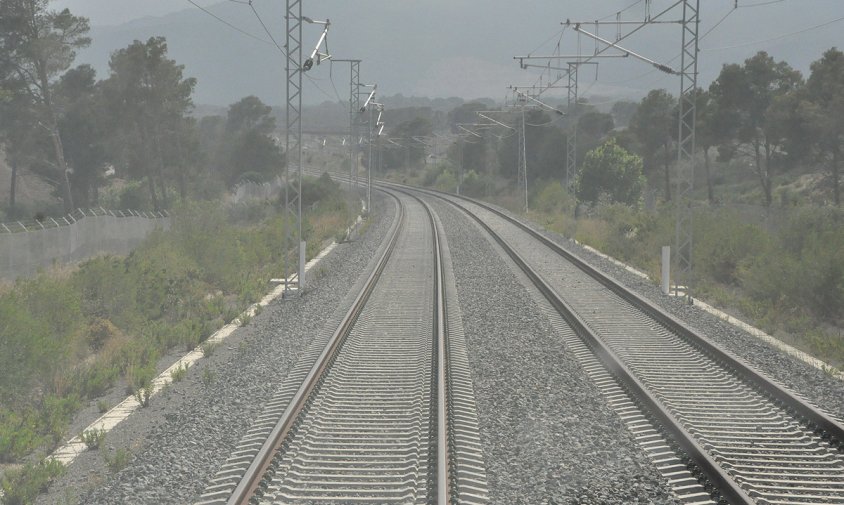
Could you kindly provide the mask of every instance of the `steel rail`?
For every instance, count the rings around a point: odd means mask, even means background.
[[[610,347],[605,344],[591,329],[588,325],[524,259],[498,234],[489,225],[463,206],[457,205],[442,196],[431,193],[460,209],[476,222],[486,231],[525,274],[554,308],[593,351],[612,374],[616,376],[635,397],[641,401],[646,410],[668,431],[674,441],[678,444],[718,490],[723,498],[734,504],[754,504],[754,500],[735,482],[692,436],[688,431],[675,420],[671,414],[659,401],[634,375]]]
[[[753,367],[743,359],[734,355],[651,302],[623,285],[618,281],[589,264],[547,237],[516,219],[489,205],[464,197],[457,196],[495,214],[520,228],[578,267],[617,295],[683,338],[687,342],[700,349],[738,374],[745,380],[803,419],[824,438],[840,448],[844,446],[844,426],[824,412],[800,399],[793,393]]]
[[[297,417],[306,404],[308,399],[326,370],[330,362],[355,324],[387,264],[394,250],[405,221],[405,209],[403,203],[392,195],[399,204],[398,222],[386,248],[368,279],[339,326],[330,339],[291,401],[289,405],[280,418],[227,501],[227,505],[245,505],[261,486],[263,477],[272,464],[272,460],[292,428]]]
[[[447,314],[446,305],[445,282],[445,271],[442,259],[442,247],[439,228],[434,217],[434,213],[429,204],[414,194],[402,191],[418,201],[425,209],[431,223],[434,248],[435,282],[434,293],[435,298],[434,311],[434,328],[437,370],[436,374],[437,390],[436,398],[437,408],[437,441],[436,452],[437,456],[436,487],[437,505],[449,505],[451,501],[451,459],[449,439],[450,427],[449,407],[450,403],[448,386],[450,382],[449,375]]]
[[[824,412],[802,401],[793,394],[753,368],[743,360],[733,355],[653,304],[642,298],[530,227],[492,207],[469,198],[449,194],[448,196],[472,203],[516,226],[558,254],[628,303],[672,332],[685,342],[735,374],[740,379],[770,399],[807,425],[834,448],[842,449],[841,424]],[[756,492],[746,492],[731,475],[724,470],[692,435],[656,397],[645,389],[643,385],[619,359],[603,340],[597,338],[570,306],[557,295],[553,288],[528,266],[526,261],[482,220],[468,209],[434,191],[422,190],[454,205],[470,216],[486,230],[526,274],[548,300],[605,364],[632,393],[637,395],[656,420],[663,424],[666,430],[716,487],[720,489],[723,497],[733,503],[755,503],[751,497]]]

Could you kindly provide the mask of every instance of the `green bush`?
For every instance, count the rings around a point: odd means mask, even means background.
[[[59,462],[54,460],[47,460],[34,464],[27,464],[23,468],[10,470],[5,473],[0,484],[4,493],[2,500],[5,505],[30,505],[40,493],[46,491],[52,481],[63,474],[65,470],[64,466]]]
[[[88,345],[94,350],[98,350],[102,348],[105,343],[120,334],[120,330],[112,323],[107,319],[101,318],[97,318],[89,325],[88,332]]]
[[[223,324],[223,318],[237,314],[265,293],[268,280],[280,270],[284,227],[280,216],[265,218],[279,209],[271,204],[257,205],[239,214],[213,202],[187,202],[174,209],[171,230],[154,232],[127,257],[103,256],[84,262],[76,270],[19,281],[0,296],[0,462],[15,462],[39,447],[50,448],[60,441],[72,415],[80,407],[82,399],[97,398],[124,377],[129,395],[139,392],[142,401],[155,372],[158,357],[177,345],[192,349]],[[308,243],[315,247],[349,225],[349,206],[341,187],[326,177],[307,181],[309,208],[305,218]]]
[[[80,436],[81,440],[86,446],[90,450],[98,450],[101,446],[105,438],[106,434],[105,430],[101,429],[97,430],[87,430],[83,432]]]
[[[738,283],[740,267],[754,258],[765,255],[770,246],[770,238],[766,232],[758,226],[742,222],[740,216],[728,210],[700,213],[694,220],[694,236],[695,240],[693,262],[698,276],[705,279],[712,279],[720,283],[733,285]]]
[[[461,187],[461,194],[471,197],[479,197],[483,195],[485,190],[485,183],[482,177],[474,170],[471,170],[464,175]]]
[[[119,448],[111,455],[104,452],[103,457],[110,472],[116,473],[128,466],[132,456],[129,450],[123,448]]]
[[[204,358],[210,358],[215,352],[218,345],[216,342],[206,342],[202,344],[201,349]]]
[[[449,169],[445,169],[439,174],[433,184],[434,187],[439,190],[449,192],[455,192],[457,187],[457,180],[455,174]]]
[[[31,409],[15,411],[5,409],[0,406],[0,463],[6,463],[13,462],[25,455],[34,447],[41,443],[41,436],[37,431],[34,421],[36,416]]]
[[[172,382],[180,382],[186,377],[189,367],[190,366],[186,363],[179,365],[176,369],[172,370],[170,374],[171,376]]]
[[[81,394],[86,397],[91,398],[103,395],[114,385],[120,376],[120,367],[116,364],[110,363],[105,360],[97,360],[84,371],[78,379],[79,389]]]
[[[841,253],[844,249],[844,230],[836,214],[821,210],[802,210],[789,220],[776,237],[773,245],[764,252],[747,261],[739,275],[740,283],[750,296],[757,300],[765,301],[786,314],[809,314],[832,323],[840,322],[844,309],[844,257]]]
[[[531,208],[538,212],[572,214],[575,208],[576,202],[572,194],[564,189],[562,184],[558,181],[553,181],[545,183],[541,183],[539,191],[535,195],[531,204]]]

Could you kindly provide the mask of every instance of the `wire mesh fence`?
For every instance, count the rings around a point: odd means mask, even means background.
[[[156,229],[169,229],[170,217],[166,211],[158,212],[123,210],[112,211],[99,208],[95,209],[79,209],[59,218],[46,217],[24,221],[0,223],[0,279],[12,280],[33,275],[40,269],[57,264],[76,263],[100,254],[127,254],[141,243],[148,234]]]

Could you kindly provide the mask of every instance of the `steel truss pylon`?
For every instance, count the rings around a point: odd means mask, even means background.
[[[524,211],[528,212],[529,208],[528,191],[527,166],[526,159],[526,134],[525,105],[522,103],[521,110],[521,124],[518,137],[519,138],[518,147],[518,172],[517,176],[519,189],[524,192]]]
[[[566,165],[565,186],[569,191],[573,187],[577,168],[577,138],[578,120],[576,111],[578,104],[578,75],[579,63],[568,63],[568,93],[567,108],[569,120],[569,130],[567,135],[566,152]]]
[[[360,104],[359,96],[360,78],[360,64],[362,60],[358,59],[334,59],[333,62],[348,62],[350,65],[350,82],[349,105],[350,122],[349,125],[349,188],[351,191],[353,187],[357,182],[357,169],[356,169],[358,142],[358,120]]]
[[[678,156],[675,260],[675,295],[680,295],[680,284],[685,286],[685,297],[688,302],[692,302],[693,277],[692,272],[693,226],[692,192],[694,185],[696,141],[695,137],[699,39],[700,9],[700,0],[683,0],[682,45],[680,76]]]
[[[302,237],[301,187],[302,177],[302,126],[301,122],[302,104],[302,36],[303,32],[302,21],[302,0],[286,0],[286,74],[287,78],[286,95],[286,131],[285,140],[287,161],[284,173],[285,216],[284,220],[285,236],[283,255],[284,287],[284,297],[301,291],[304,272],[302,267],[304,263],[299,256],[303,254],[301,245]],[[291,251],[298,260],[292,269],[289,255]],[[297,274],[295,285],[289,280],[295,270]]]

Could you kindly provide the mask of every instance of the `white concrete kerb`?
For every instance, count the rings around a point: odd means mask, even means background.
[[[123,401],[85,428],[83,432],[102,430],[107,433],[141,407],[138,401],[134,396],[128,396]],[[240,326],[241,318],[255,316],[259,306],[263,307],[282,296],[284,291],[284,283],[275,288],[258,302],[249,307],[231,323],[225,325],[207,339],[202,345],[217,344],[225,340]],[[204,356],[201,344],[164,371],[152,381],[150,397],[154,396],[173,380],[170,373],[184,366],[190,366]],[[67,465],[73,462],[79,455],[87,450],[87,445],[81,440],[81,433],[71,439],[47,457]],[[328,246],[306,264],[304,270],[308,272],[336,248],[337,243],[332,241]],[[358,216],[354,227],[362,221],[362,217]],[[288,280],[292,281],[296,274],[292,274]]]
[[[744,331],[795,358],[840,380],[844,380],[844,373],[831,365],[792,346],[787,344],[757,328],[697,299],[693,299],[693,304],[697,307]],[[642,278],[651,280],[647,274],[632,267],[587,245],[574,241],[585,249]]]

